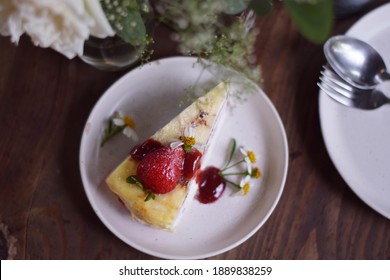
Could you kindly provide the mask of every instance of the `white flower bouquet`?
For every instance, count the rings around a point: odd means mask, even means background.
[[[35,45],[41,47],[50,47],[69,58],[82,55],[85,41],[91,36],[99,38],[105,38],[117,35],[127,42],[135,46],[144,43],[146,32],[141,14],[140,7],[137,0],[0,0],[0,34],[4,36],[10,36],[13,43],[17,44],[20,38],[23,34],[27,34],[32,40]]]
[[[25,33],[30,36],[35,45],[41,47],[50,47],[61,53],[67,57],[72,58],[77,55],[82,55],[84,42],[90,35],[102,38],[109,36],[113,36],[115,33],[107,19],[101,6],[99,0],[0,0],[0,34],[4,36],[10,36],[12,42],[17,44],[21,35]]]

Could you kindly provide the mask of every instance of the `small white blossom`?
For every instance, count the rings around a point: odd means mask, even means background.
[[[245,162],[247,166],[247,170],[248,174],[251,174],[252,172],[252,164],[249,159],[248,161],[246,157]]]
[[[128,126],[126,126],[124,130],[123,131],[123,132],[128,138],[133,139],[136,143],[138,140],[139,139],[137,134],[134,129],[133,129]]]
[[[187,126],[184,131],[183,137],[181,137],[178,139],[172,139],[170,145],[170,147],[174,149],[181,146],[186,145],[185,141],[190,140],[194,142],[195,143],[188,148],[190,148],[194,147],[194,148],[198,149],[198,150],[203,148],[203,144],[201,143],[196,142],[195,139],[192,127],[191,126]]]
[[[113,118],[112,120],[115,126],[126,126],[123,130],[123,134],[137,142],[139,138],[134,128],[133,122],[130,118],[117,116],[118,117]]]
[[[175,149],[185,144],[180,140],[178,139],[172,139],[170,145],[171,148],[174,149]]]
[[[251,151],[247,150],[242,147],[241,146],[240,151],[244,156],[244,159],[247,166],[247,170],[248,174],[250,174],[252,173],[252,169],[253,165],[256,161],[256,159],[255,154]]]
[[[233,193],[232,196],[244,196],[249,192],[250,186],[250,176],[246,176],[241,179],[239,186],[240,188],[241,189],[236,192]]]
[[[124,120],[120,117],[115,117],[117,118],[113,118],[113,120],[112,120],[115,125],[117,126],[121,126],[125,125],[125,124]]]
[[[242,195],[246,195],[249,191],[250,187],[250,176],[246,176],[241,180],[240,184]]]

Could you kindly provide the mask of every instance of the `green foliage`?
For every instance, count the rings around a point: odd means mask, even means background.
[[[239,12],[246,8],[249,1],[243,0],[179,0],[175,1],[167,0],[159,0],[161,7],[159,11],[162,16],[162,21],[172,27],[175,31],[176,39],[179,45],[179,51],[185,55],[196,55],[200,57],[205,58],[213,62],[227,66],[241,72],[256,82],[260,82],[260,70],[253,58],[253,49],[257,34],[257,30],[253,26],[254,15],[243,14]],[[237,12],[241,15],[229,15]]]
[[[180,52],[185,55],[196,55],[237,70],[256,82],[261,81],[260,69],[255,60],[254,54],[254,46],[258,32],[254,25],[253,11],[256,15],[263,16],[271,11],[273,6],[273,0],[157,0],[157,6],[160,20],[174,29]],[[284,0],[283,4],[297,28],[305,38],[315,43],[322,43],[330,34],[333,24],[333,0]],[[145,15],[144,6],[141,0],[101,0],[102,6],[110,23],[118,36],[134,46],[147,45],[153,40],[147,34],[144,15]],[[146,53],[145,58],[151,53]]]
[[[155,198],[155,194],[149,190],[146,190],[143,185],[138,179],[136,175],[131,175],[126,178],[126,182],[130,184],[134,184],[143,191],[146,195],[144,199],[145,203],[146,202],[150,200],[154,200]]]
[[[272,0],[178,0],[174,1],[168,0],[159,0],[160,7],[159,11],[163,22],[175,29],[180,52],[186,55],[197,55],[219,64],[225,65],[241,72],[257,83],[261,80],[259,67],[256,63],[253,55],[256,38],[258,33],[254,25],[254,18],[250,15],[251,10],[261,17],[272,10],[273,4]],[[316,43],[321,43],[328,37],[331,31],[333,20],[332,0],[285,0],[283,4],[300,32],[307,39]]]
[[[226,0],[222,1],[225,7],[224,9],[224,13],[231,15],[235,15],[240,13],[244,11],[247,7],[249,2],[249,0]]]
[[[322,43],[329,37],[333,24],[334,17],[333,12],[333,0],[284,0],[283,5],[287,10],[293,22],[304,37],[308,40],[315,43]],[[272,0],[251,0],[248,6],[258,14],[256,15],[263,16],[270,12],[272,8]]]
[[[113,121],[111,117],[108,121],[108,124],[104,131],[101,143],[101,147],[103,147],[105,143],[106,143],[112,138],[118,134],[123,131],[126,126],[127,125],[120,126],[116,126]],[[118,116],[119,115],[115,115],[113,118]]]
[[[118,30],[117,33],[121,38],[135,46],[137,46],[141,45],[145,42],[146,34],[146,29],[142,18],[139,11],[134,9],[128,11],[128,17],[124,18],[121,22],[122,25],[126,27],[121,30]]]
[[[283,3],[289,13],[291,18],[304,37],[311,41],[315,43],[321,43],[325,41],[328,37],[330,33],[333,26],[333,4],[332,0],[305,1],[307,2],[299,1],[285,0]]]
[[[101,1],[102,7],[112,27],[115,31],[118,36],[124,41],[129,43],[134,46],[139,46],[145,44],[146,36],[146,29],[144,21],[141,15],[141,11],[140,6],[136,0],[105,0]]]
[[[252,10],[256,12],[257,15],[262,16],[266,15],[267,14],[272,11],[273,4],[271,0],[252,0],[249,4],[249,6]]]

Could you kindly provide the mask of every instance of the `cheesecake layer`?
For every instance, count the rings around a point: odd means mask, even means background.
[[[179,183],[172,191],[164,194],[156,194],[154,200],[145,201],[145,191],[138,188],[135,184],[131,184],[126,181],[127,177],[136,174],[139,161],[129,156],[107,177],[106,182],[112,192],[116,194],[129,210],[134,218],[143,223],[159,228],[173,230],[179,219],[183,210],[193,198],[197,187],[194,178],[188,181]],[[219,117],[227,100],[227,84],[222,82],[204,96],[200,97],[173,119],[169,123],[154,134],[150,138],[161,143],[163,146],[169,146],[172,142],[177,140],[187,132],[189,127],[197,144],[197,148],[203,155],[207,151],[207,147],[212,138]]]

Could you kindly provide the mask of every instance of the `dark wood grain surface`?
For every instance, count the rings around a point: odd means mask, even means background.
[[[35,47],[27,37],[23,37],[18,46],[11,44],[9,38],[0,37],[0,223],[13,239],[16,250],[15,259],[155,259],[128,246],[112,234],[95,215],[85,195],[80,176],[78,160],[80,142],[84,124],[95,103],[108,87],[127,71],[107,72],[96,70],[77,59],[69,60],[54,51]],[[257,24],[260,30],[256,47],[258,62],[262,67],[264,81],[263,88],[279,112],[286,129],[290,151],[289,170],[284,192],[276,209],[261,229],[243,244],[230,251],[211,259],[390,259],[390,221],[373,210],[358,198],[339,175],[328,155],[321,134],[318,110],[318,90],[316,85],[321,67],[325,60],[322,51],[322,46],[308,43],[296,30],[286,12],[277,4],[272,14],[258,20]],[[169,30],[160,25],[157,29],[154,58],[168,57],[176,54],[174,43],[169,40]],[[338,34],[345,32],[361,15],[387,1],[375,1],[361,13],[337,21],[333,33]],[[1,257],[7,257],[4,239],[0,235]]]

